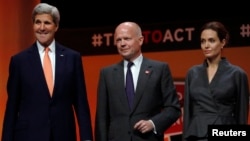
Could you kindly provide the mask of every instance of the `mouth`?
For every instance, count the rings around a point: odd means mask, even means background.
[[[38,32],[38,34],[43,35],[47,35],[49,33],[42,32]]]
[[[120,48],[120,51],[125,52],[126,52],[130,49],[126,48]]]
[[[202,52],[204,52],[204,54],[208,54],[212,51],[208,50],[206,50]]]
[[[37,32],[37,35],[41,37],[46,37],[48,34],[49,33],[45,33]]]

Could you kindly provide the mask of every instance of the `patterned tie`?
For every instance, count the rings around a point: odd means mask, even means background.
[[[133,62],[129,62],[127,66],[126,82],[126,92],[128,100],[128,102],[131,110],[132,108],[132,106],[135,93],[134,92],[134,87],[132,74],[131,69],[130,69],[133,64]]]
[[[46,79],[47,85],[49,89],[50,94],[52,97],[53,90],[53,86],[54,88],[53,83],[53,76],[52,67],[49,55],[48,56],[49,49],[50,51],[49,47],[46,47],[45,49],[45,53],[43,63],[44,74]]]

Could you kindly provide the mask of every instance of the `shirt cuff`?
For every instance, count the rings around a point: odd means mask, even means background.
[[[154,124],[152,120],[148,120],[152,123],[154,129],[153,130],[154,133],[157,134],[157,132]]]

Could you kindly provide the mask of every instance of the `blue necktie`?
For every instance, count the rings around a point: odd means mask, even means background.
[[[134,87],[132,74],[131,69],[130,69],[133,64],[133,62],[129,62],[127,66],[126,82],[126,92],[128,100],[128,101],[130,108],[131,110],[132,108],[132,107],[134,96]]]

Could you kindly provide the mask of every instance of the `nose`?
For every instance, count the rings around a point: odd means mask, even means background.
[[[126,41],[122,39],[121,42],[121,46],[124,46],[126,42]]]
[[[40,29],[43,30],[45,29],[45,24],[43,23],[40,24]]]
[[[209,43],[207,41],[203,43],[204,47],[207,48],[209,47]]]

